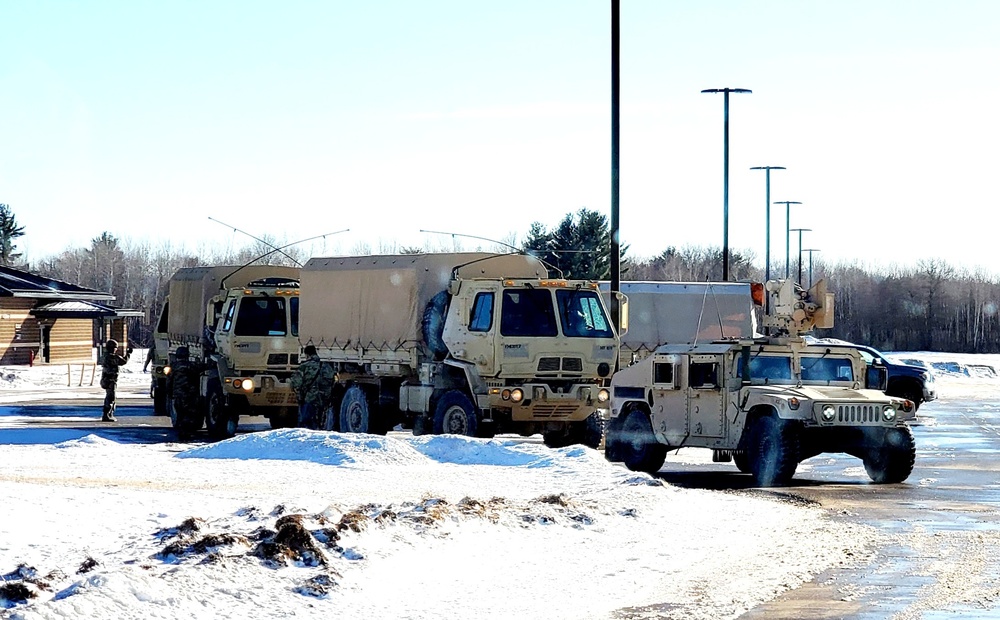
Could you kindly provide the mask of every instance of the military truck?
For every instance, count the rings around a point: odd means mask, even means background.
[[[295,426],[297,422],[297,402],[288,380],[298,364],[299,347],[298,338],[299,269],[294,267],[253,265],[181,268],[170,279],[168,294],[154,336],[156,355],[154,362],[154,406],[169,415],[175,429],[185,438],[205,425],[213,438],[231,437],[235,434],[240,416],[266,416],[274,428]],[[171,400],[170,369],[179,346],[188,347],[192,362],[200,367],[197,404],[192,410],[179,410]]]
[[[491,436],[496,433],[542,434],[549,447],[580,443],[597,448],[602,439],[609,394],[607,387],[618,351],[618,340],[595,282],[552,278],[542,261],[522,254],[456,253],[312,258],[301,271],[301,345],[314,344],[321,358],[335,366],[337,374],[331,409],[325,416],[324,428],[346,432],[384,433],[398,425],[422,433]]]
[[[737,336],[707,340],[691,336],[688,342],[669,342],[656,347],[644,359],[616,373],[612,381],[612,405],[606,440],[606,458],[623,462],[629,469],[654,473],[663,467],[668,450],[691,446],[712,449],[714,462],[734,462],[741,471],[751,473],[758,486],[785,485],[791,480],[800,461],[825,452],[843,452],[861,459],[870,478],[877,483],[898,483],[909,477],[915,461],[915,443],[907,422],[915,418],[914,402],[886,395],[886,368],[867,365],[856,350],[808,344],[801,335],[815,328],[832,327],[833,299],[822,281],[807,292],[788,279],[749,288],[756,308],[763,309],[765,292],[771,301],[760,322],[767,335],[743,332]],[[680,296],[672,307],[668,294],[661,302],[661,311],[690,323],[691,317],[710,315],[707,295],[703,304],[691,303],[691,296]],[[636,327],[637,294],[631,292],[632,330]]]

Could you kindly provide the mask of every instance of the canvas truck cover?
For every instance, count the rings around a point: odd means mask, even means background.
[[[300,300],[300,340],[305,344],[311,343],[322,349],[396,351],[411,349],[423,343],[422,326],[423,313],[433,296],[446,290],[456,268],[460,279],[489,278],[546,278],[548,273],[543,263],[536,258],[514,254],[466,253],[428,254],[311,258],[302,269]]]
[[[300,269],[296,267],[256,265],[244,267],[228,265],[222,266],[181,268],[171,278],[168,291],[170,308],[168,318],[168,333],[174,334],[199,337],[203,334],[205,314],[208,300],[219,293],[224,285],[227,289],[246,286],[251,281],[269,277],[282,277],[297,281]]]
[[[754,337],[756,330],[756,316],[749,283],[703,283],[636,281],[620,282],[620,290],[628,297],[628,332],[621,336],[622,349],[634,352],[642,350],[651,351],[664,344],[683,344],[704,343],[720,339]],[[601,282],[600,287],[608,304],[610,296],[609,282]]]

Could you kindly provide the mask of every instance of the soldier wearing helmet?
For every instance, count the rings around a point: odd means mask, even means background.
[[[120,367],[126,364],[133,350],[131,346],[127,346],[125,356],[118,354],[119,343],[113,339],[109,339],[106,344],[104,356],[102,362],[102,372],[100,384],[106,393],[102,411],[102,421],[109,422],[117,421],[115,416],[116,400],[116,389]]]

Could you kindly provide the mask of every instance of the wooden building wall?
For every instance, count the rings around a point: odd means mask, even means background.
[[[93,340],[93,319],[70,319],[62,318],[55,320],[52,324],[50,335],[50,354],[49,363],[90,362],[93,358],[94,345]]]
[[[28,313],[37,300],[20,298],[0,298],[0,364],[7,365],[27,365],[31,360],[31,355],[39,350],[40,344],[40,333],[38,321]]]

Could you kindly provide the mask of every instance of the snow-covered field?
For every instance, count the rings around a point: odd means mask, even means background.
[[[766,491],[720,492],[675,488],[605,461],[600,452],[580,447],[551,450],[532,439],[345,435],[297,429],[257,432],[214,444],[120,444],[99,431],[55,438],[0,409],[0,618],[242,618],[246,617],[503,618],[731,618],[828,568],[862,562],[883,542],[884,533],[842,521],[818,508]],[[996,396],[1000,356],[911,353],[892,357],[922,360],[934,367],[940,399]],[[92,397],[101,392],[62,367],[0,367],[0,404],[52,398]],[[142,373],[138,351],[121,378],[121,393],[142,395],[150,376]],[[681,450],[669,459],[705,458],[702,452]]]

